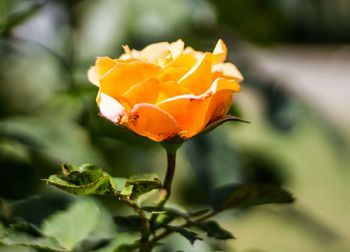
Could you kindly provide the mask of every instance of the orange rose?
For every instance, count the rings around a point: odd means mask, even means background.
[[[97,100],[101,115],[116,124],[127,128],[138,134],[159,142],[166,140],[178,135],[185,140],[197,134],[209,123],[225,115],[228,111],[232,101],[233,93],[241,91],[239,83],[243,78],[238,69],[231,63],[224,63],[227,55],[227,49],[223,41],[219,39],[213,53],[196,51],[189,47],[184,48],[184,42],[180,40],[171,43],[164,42],[152,44],[139,51],[131,49],[127,46],[123,46],[125,52],[117,59],[112,59],[108,57],[98,57],[94,66],[88,70],[88,79],[99,88]]]

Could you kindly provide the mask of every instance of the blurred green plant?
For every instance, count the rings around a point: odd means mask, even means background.
[[[289,203],[293,202],[293,197],[286,191],[275,185],[256,184],[231,185],[215,189],[212,196],[211,205],[194,212],[185,211],[180,209],[166,207],[165,204],[170,195],[170,190],[166,184],[162,185],[157,177],[153,176],[140,176],[129,178],[114,178],[94,165],[89,164],[85,164],[78,166],[62,165],[62,175],[52,175],[45,182],[67,192],[79,195],[106,195],[114,198],[124,203],[135,211],[138,215],[120,216],[115,216],[114,219],[117,225],[127,231],[132,232],[140,232],[141,238],[127,248],[134,249],[138,248],[142,251],[150,251],[163,239],[174,232],[178,233],[188,240],[192,244],[197,240],[202,239],[196,231],[198,229],[206,233],[210,237],[221,240],[231,239],[234,238],[230,232],[224,229],[216,222],[208,219],[226,210],[270,203]],[[141,206],[142,200],[140,196],[156,189],[165,189],[168,196],[163,195],[156,206]],[[70,232],[77,232],[68,230],[64,227],[64,235],[67,236],[63,242],[59,243],[66,249],[72,249],[75,243],[67,243],[65,240],[70,239]],[[49,234],[60,241],[60,234],[55,233],[56,228]],[[176,220],[181,220],[183,224],[171,224]],[[56,221],[62,224],[68,221]],[[165,183],[172,183],[167,181],[166,176]],[[52,219],[59,218],[54,216]]]
[[[349,6],[347,1],[313,1],[309,3],[285,1],[268,1],[264,3],[237,1],[178,1],[173,5],[170,1],[145,3],[141,1],[69,1],[5,0],[0,2],[0,170],[0,235],[6,242],[0,251],[35,251],[18,245],[31,246],[43,251],[43,246],[52,246],[59,249],[65,246],[43,232],[42,226],[49,216],[59,210],[69,213],[80,204],[91,208],[99,218],[92,231],[72,246],[79,251],[112,251],[122,244],[133,244],[138,238],[138,234],[121,232],[131,226],[128,222],[139,222],[139,217],[124,218],[115,216],[126,213],[123,206],[116,204],[112,196],[100,196],[97,203],[74,202],[77,198],[41,186],[40,179],[57,172],[57,168],[61,162],[75,163],[90,162],[106,168],[111,177],[122,176],[119,190],[132,174],[149,172],[148,168],[157,169],[161,160],[157,158],[157,148],[148,141],[120,130],[105,122],[98,121],[96,107],[92,106],[94,98],[94,89],[86,85],[85,70],[91,63],[92,56],[119,52],[118,44],[127,43],[140,47],[151,41],[183,37],[202,47],[208,46],[212,37],[225,36],[239,40],[238,34],[253,41],[269,42],[282,41],[312,42],[347,41],[349,26],[347,11]],[[254,136],[254,144],[236,143],[227,138],[227,132],[220,131],[206,136],[201,136],[187,143],[180,155],[182,164],[187,164],[189,170],[181,185],[176,187],[178,201],[189,209],[200,209],[211,201],[208,196],[216,187],[231,183],[267,183],[282,186],[294,179],[287,171],[289,158],[271,153],[272,148],[266,140]],[[245,71],[248,83],[266,103],[261,105],[264,109],[269,134],[260,132],[272,139],[280,138],[283,132],[285,144],[291,144],[291,136],[299,135],[300,121],[289,111],[303,112],[307,109],[290,107],[292,98],[281,89],[276,90],[274,81],[260,83],[267,76],[256,76]],[[297,207],[283,213],[282,218],[299,224],[307,241],[323,225],[325,230],[335,230],[336,224],[313,216],[312,207],[301,209]],[[331,147],[337,147],[337,155],[347,151],[344,145],[332,142],[333,134],[343,142],[345,138],[332,128],[314,132],[325,121],[318,118],[308,124],[311,130],[303,137],[307,139],[330,134],[324,143]],[[145,206],[146,215],[159,214],[159,220],[172,218],[175,223],[186,220],[171,213],[172,209],[168,206],[166,212]],[[209,239],[207,247],[200,247],[200,251],[222,249],[229,243],[215,243]],[[182,241],[170,240],[168,244],[163,244],[163,251],[175,249]],[[317,235],[319,245],[333,235],[329,231]],[[302,171],[308,170],[312,175],[308,187],[319,188],[313,184],[315,177],[310,163]],[[331,209],[342,209],[341,201],[332,196]],[[189,211],[191,218],[208,214],[204,207],[199,213]],[[326,165],[331,163],[320,161],[317,173],[322,174]],[[343,224],[346,217],[333,211],[330,215],[336,221],[338,215]],[[237,61],[250,67],[254,63],[238,57]],[[326,200],[327,192],[317,189],[321,198]],[[226,126],[230,132],[241,132],[239,128]],[[291,228],[283,222],[283,229],[289,234]],[[310,155],[310,159],[319,160],[318,149],[316,155]],[[183,234],[193,239],[193,235],[184,230]],[[311,206],[319,206],[318,201],[310,201]],[[342,186],[341,181],[336,180],[333,185]],[[249,237],[257,237],[256,232],[250,232]],[[292,155],[300,156],[295,147]],[[328,184],[322,183],[322,188],[330,188]],[[251,213],[244,208],[239,213]],[[155,23],[161,29],[153,29]],[[238,42],[239,51],[244,51]],[[197,242],[196,246],[207,246]]]

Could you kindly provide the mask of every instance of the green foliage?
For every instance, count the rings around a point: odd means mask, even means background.
[[[101,170],[100,168],[90,164],[85,164],[78,166],[73,166],[65,164],[62,167],[63,175],[51,175],[46,181],[47,183],[67,192],[79,195],[98,194],[105,194],[113,192],[115,190],[115,186],[113,185],[113,181],[109,175]]]
[[[192,245],[193,245],[195,241],[200,240],[202,240],[203,239],[199,237],[198,234],[183,227],[169,226],[167,226],[167,230],[168,229],[174,232],[178,233],[188,240]]]
[[[142,221],[142,220],[139,215],[130,215],[128,216],[116,216],[114,217],[114,221],[120,231],[127,232],[137,232],[141,231]]]
[[[60,244],[70,251],[88,236],[94,229],[97,223],[99,216],[99,209],[93,201],[89,200],[84,200],[86,201],[81,201],[74,204],[68,209],[54,214],[44,221],[41,228],[42,232],[47,236],[51,237],[55,237]]]
[[[195,226],[206,232],[208,236],[219,240],[233,239],[234,238],[232,234],[228,231],[224,229],[216,222],[212,220],[208,221],[202,222]]]
[[[260,184],[245,184],[241,185],[230,185],[224,186],[215,190],[213,194],[212,201],[212,205],[214,210],[219,212],[231,208],[239,208],[257,205],[273,203],[292,203],[294,200],[293,196],[287,191],[278,186],[274,185]]]
[[[43,236],[42,232],[35,226],[29,223],[22,220],[18,222],[13,224],[10,224],[10,228],[11,228],[15,231],[22,232],[26,233],[34,237],[39,237]]]
[[[97,252],[112,252],[110,251],[117,252],[125,252],[134,251],[131,249],[135,247],[134,246],[135,242],[139,239],[138,235],[134,234],[126,233],[117,233],[111,243],[110,243],[106,246],[102,248],[95,250]]]
[[[139,196],[148,192],[155,189],[160,189],[162,185],[160,179],[154,175],[140,175],[138,176],[134,176],[128,179],[125,184],[126,187],[131,186],[132,186],[132,190],[130,195],[131,199],[135,199],[139,197]]]
[[[128,179],[126,178],[113,178],[107,173],[97,166],[90,164],[84,164],[77,166],[65,164],[62,167],[62,175],[51,175],[48,179],[44,180],[49,184],[54,186],[64,191],[75,194],[80,195],[98,194],[101,195],[110,195],[118,197],[121,199],[129,199],[135,200],[140,196],[152,190],[161,188],[161,181],[154,175],[142,175],[134,176]]]
[[[59,242],[54,238],[46,236],[39,231],[31,225],[27,223],[21,222],[20,224],[16,224],[9,227],[3,226],[0,222],[0,245],[13,246],[21,246],[34,248],[43,250],[48,251],[65,251],[65,248],[59,244]]]

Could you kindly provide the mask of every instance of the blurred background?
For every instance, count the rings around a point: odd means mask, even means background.
[[[5,218],[21,218],[39,226],[46,217],[58,210],[64,209],[78,198],[44,185],[40,180],[58,172],[62,162],[77,164],[88,162],[99,165],[112,174],[118,176],[130,176],[136,173],[156,173],[162,178],[166,163],[165,154],[159,145],[120,130],[99,116],[95,100],[97,89],[87,81],[86,72],[97,56],[119,57],[123,43],[137,49],[155,41],[172,41],[182,38],[186,44],[200,50],[212,50],[218,38],[223,38],[229,49],[229,60],[237,65],[245,77],[241,93],[236,95],[231,112],[251,122],[247,124],[228,123],[208,134],[189,141],[180,150],[171,203],[185,205],[190,209],[195,209],[206,203],[213,188],[229,183],[242,182],[254,182],[278,184],[293,192],[297,200],[292,206],[264,206],[237,212],[227,212],[217,217],[218,222],[233,233],[237,239],[218,243],[210,239],[191,247],[188,242],[174,234],[159,251],[222,251],[255,252],[295,251],[340,252],[350,251],[350,166],[350,0],[265,0],[114,0],[0,0],[0,214]],[[98,200],[106,221],[117,211],[124,211],[121,206],[107,199]],[[0,251],[35,251],[20,247],[3,247]],[[109,221],[103,228],[116,229]]]

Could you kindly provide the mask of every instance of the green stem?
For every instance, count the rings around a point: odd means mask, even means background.
[[[136,213],[140,216],[142,223],[141,233],[140,246],[140,252],[150,252],[152,248],[152,247],[149,241],[150,231],[150,223],[145,214],[143,210],[134,202],[129,199],[121,199],[122,201],[132,208],[133,208]]]
[[[157,206],[160,208],[162,208],[169,198],[171,194],[171,189],[172,183],[174,176],[175,172],[176,160],[176,151],[172,152],[169,152],[167,149],[167,170],[165,175],[164,180],[160,193],[160,199]]]
[[[213,211],[193,221],[188,221],[184,224],[179,227],[184,228],[189,227],[204,221],[212,217],[218,213]],[[150,241],[151,246],[156,243],[160,240],[166,237],[174,232],[173,230],[167,229],[165,231],[157,236],[156,236],[152,239]]]
[[[162,186],[160,190],[160,197],[157,206],[159,208],[163,208],[163,207],[169,198],[171,194],[171,190],[173,178],[174,178],[176,163],[176,152],[177,150],[180,146],[180,144],[167,144],[163,143],[163,147],[165,148],[167,155],[167,169]],[[150,224],[154,225],[158,217],[158,214],[152,214]],[[150,243],[150,244],[152,248],[155,243]]]

